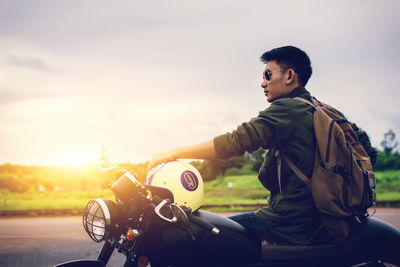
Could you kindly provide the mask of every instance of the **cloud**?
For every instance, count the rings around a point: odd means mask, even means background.
[[[0,161],[23,162],[37,162],[52,158],[54,148],[65,150],[79,146],[84,150],[105,143],[121,161],[150,158],[152,153],[172,147],[198,142],[233,129],[242,122],[250,119],[267,106],[260,84],[262,65],[257,58],[267,49],[282,45],[291,44],[306,50],[313,63],[314,73],[307,87],[317,98],[336,107],[369,133],[375,146],[379,146],[385,132],[391,128],[400,135],[400,112],[398,108],[397,71],[400,66],[398,9],[400,1],[387,0],[381,6],[369,1],[337,1],[329,2],[269,1],[259,0],[248,2],[223,0],[219,1],[204,0],[195,4],[179,0],[163,1],[118,1],[110,6],[109,1],[100,0],[95,3],[82,1],[77,6],[68,1],[38,0],[22,6],[18,1],[3,1],[0,11],[0,138],[2,150]]]
[[[32,57],[28,58],[24,58],[13,55],[9,55],[6,59],[6,64],[17,67],[33,69],[38,71],[51,72],[56,72],[56,69],[52,67],[43,60],[38,58]]]
[[[27,94],[19,94],[11,92],[11,91],[0,89],[0,105],[5,104],[11,103],[27,99],[31,98],[32,97],[25,95]]]

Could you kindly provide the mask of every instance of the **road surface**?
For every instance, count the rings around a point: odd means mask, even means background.
[[[94,243],[87,235],[82,226],[81,216],[74,216],[72,217],[30,217],[0,218],[0,266],[32,266],[45,267],[54,265],[63,262],[81,258],[90,259],[95,259],[101,248],[101,244]],[[392,208],[379,208],[374,217],[384,220],[390,223],[400,230],[400,209]],[[110,260],[109,266],[122,266],[124,258],[119,254],[115,252]],[[236,213],[220,213],[225,216],[229,216]]]

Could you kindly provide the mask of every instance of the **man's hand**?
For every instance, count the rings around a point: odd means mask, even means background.
[[[154,155],[151,161],[147,163],[147,170],[149,171],[154,167],[159,164],[163,162],[172,161],[177,159],[176,154],[174,150],[169,150],[171,151],[168,151],[160,153]]]
[[[163,162],[172,161],[178,159],[209,159],[218,158],[214,146],[213,140],[208,141],[194,145],[181,147],[157,154],[154,155],[152,160],[147,163],[147,168],[149,172],[154,166],[155,166]]]

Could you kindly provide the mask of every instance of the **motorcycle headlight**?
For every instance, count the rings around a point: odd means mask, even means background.
[[[118,219],[118,212],[117,205],[113,201],[106,199],[94,199],[89,201],[84,211],[83,216],[83,225],[85,230],[91,238],[93,240],[96,242],[100,242],[106,239],[110,234],[113,230]]]

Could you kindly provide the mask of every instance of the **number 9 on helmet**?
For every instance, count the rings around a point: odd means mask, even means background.
[[[175,203],[181,206],[185,206],[190,208],[194,211],[200,208],[202,204],[204,193],[203,181],[201,176],[197,169],[187,162],[179,161],[169,161],[171,162],[162,163],[153,168],[148,174],[145,181],[145,185],[149,185],[167,189],[171,191],[173,195]]]

